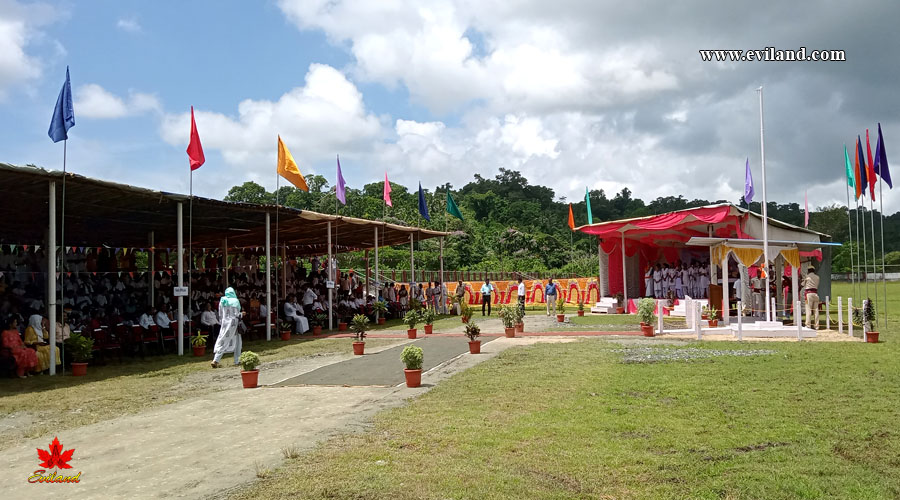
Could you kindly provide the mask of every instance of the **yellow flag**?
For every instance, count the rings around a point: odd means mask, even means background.
[[[300,189],[308,192],[309,190],[305,179],[299,170],[290,152],[282,141],[279,134],[278,139],[277,173],[290,182],[295,186]]]

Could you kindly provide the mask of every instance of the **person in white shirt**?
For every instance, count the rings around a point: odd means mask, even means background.
[[[167,310],[168,309],[166,305],[162,305],[160,309],[156,314],[155,319],[156,324],[160,329],[163,332],[164,336],[171,330],[171,324],[173,321],[169,316]]]
[[[209,330],[210,334],[210,343],[214,344],[220,328],[220,323],[215,311],[213,311],[211,303],[207,303],[204,310],[201,315],[201,324]]]
[[[155,313],[155,309],[151,307],[148,307],[145,312],[145,313],[140,316],[139,321],[140,326],[145,329],[149,329],[155,324],[154,317]]]
[[[307,319],[303,314],[302,308],[298,310],[294,295],[289,295],[284,305],[284,310],[286,318],[295,323],[295,333],[305,333],[309,328]]]
[[[524,315],[526,295],[526,288],[522,278],[520,276],[518,279],[517,292],[517,296],[518,306],[522,315]]]

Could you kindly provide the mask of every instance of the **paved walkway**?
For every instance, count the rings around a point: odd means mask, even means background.
[[[317,369],[288,379],[278,383],[274,386],[321,385],[354,386],[377,386],[390,387],[404,382],[403,364],[400,359],[401,352],[407,345],[403,345],[332,364]],[[423,370],[427,371],[468,351],[467,341],[458,337],[440,336],[429,336],[410,343],[423,348]]]
[[[282,448],[294,445],[302,452],[309,451],[321,441],[337,434],[364,429],[377,411],[400,405],[408,398],[421,394],[441,380],[490,358],[509,347],[543,341],[572,341],[568,339],[498,338],[483,344],[481,355],[464,354],[423,374],[422,388],[390,387],[340,387],[318,386],[266,387],[250,390],[240,389],[239,374],[234,372],[233,388],[205,396],[155,408],[142,413],[61,432],[57,435],[65,449],[76,449],[66,474],[82,473],[80,484],[29,484],[26,479],[39,468],[36,448],[47,449],[54,435],[27,440],[22,445],[0,451],[0,481],[3,499],[31,499],[51,496],[70,499],[201,498],[218,497],[255,479],[257,467],[273,468],[283,463]],[[462,338],[444,339],[426,339],[421,342],[435,345],[425,353],[449,349],[450,340],[468,349]],[[275,384],[285,376],[260,371],[260,384]],[[299,364],[296,371],[313,371],[321,366],[321,359],[312,359],[305,370]],[[398,355],[383,358],[400,373],[402,369]]]

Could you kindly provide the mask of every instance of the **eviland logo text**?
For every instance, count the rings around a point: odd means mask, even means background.
[[[37,449],[38,456],[41,461],[38,466],[44,468],[35,470],[33,475],[28,478],[29,483],[80,483],[81,471],[72,476],[68,476],[54,472],[47,473],[49,469],[57,468],[62,469],[70,469],[73,467],[67,463],[71,460],[75,450],[71,449],[63,451],[63,447],[56,436],[55,436],[53,441],[49,446],[49,450]]]

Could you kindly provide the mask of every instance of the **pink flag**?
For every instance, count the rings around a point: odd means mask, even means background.
[[[390,195],[391,191],[391,187],[386,173],[385,171],[384,192],[383,198],[387,206],[392,206],[392,201]]]
[[[191,108],[191,124],[190,141],[186,151],[189,157],[191,171],[198,169],[204,164],[205,158],[194,118],[194,111],[192,106]]]
[[[805,212],[804,223],[804,227],[808,227],[809,223],[809,219],[808,200],[808,196],[806,192],[805,193]]]

